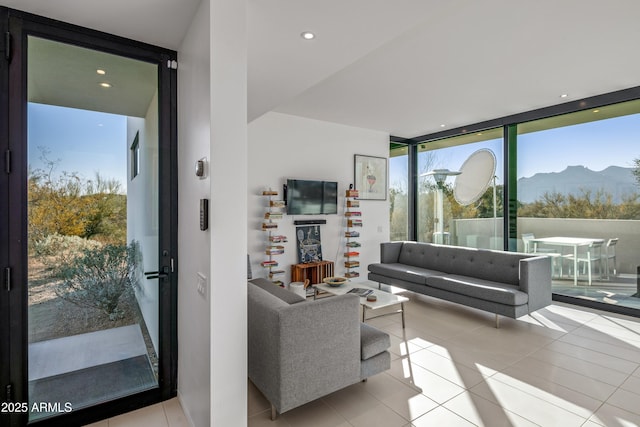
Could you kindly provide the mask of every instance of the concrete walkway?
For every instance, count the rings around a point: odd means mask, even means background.
[[[29,380],[35,380],[90,367],[126,359],[137,356],[148,354],[145,343],[139,324],[135,324],[126,326],[50,340],[42,341],[29,344]]]

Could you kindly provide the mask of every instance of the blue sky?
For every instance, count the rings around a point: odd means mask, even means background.
[[[633,158],[640,158],[640,113],[610,119],[519,135],[518,140],[518,178],[531,176],[536,173],[549,172],[560,172],[569,166],[582,165],[599,172],[609,166],[633,167]],[[499,186],[502,182],[502,140],[493,140],[480,143],[469,144],[437,151],[435,168],[447,168],[451,170],[459,170],[463,163],[472,153],[481,148],[491,148],[497,158],[496,174]],[[390,187],[399,182],[406,182],[406,157],[390,158]],[[455,178],[448,178],[447,182],[452,183]]]
[[[93,178],[98,171],[103,178],[118,180],[122,183],[122,191],[126,191],[127,175],[126,157],[127,153],[127,122],[125,116],[32,103],[28,103],[28,146],[29,166],[33,169],[44,167],[39,146],[49,150],[49,160],[59,161],[54,172],[76,172],[85,178]]]
[[[110,114],[32,103],[28,103],[29,165],[33,168],[43,168],[39,146],[50,150],[50,160],[60,160],[56,172],[77,172],[84,177],[91,178],[98,172],[105,178],[114,178],[120,181],[125,191],[127,180],[127,163],[126,117]],[[640,157],[640,115],[636,114],[522,135],[518,136],[518,177],[529,177],[538,172],[560,172],[568,166],[581,165],[597,171],[612,165],[632,167],[633,158]],[[502,183],[502,140],[493,140],[482,143],[470,144],[438,151],[435,167],[458,170],[469,156],[480,148],[490,148],[496,153],[498,184]],[[390,185],[400,182],[406,182],[406,157],[390,158]]]

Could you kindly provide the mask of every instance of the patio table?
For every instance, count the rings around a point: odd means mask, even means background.
[[[573,271],[574,279],[574,285],[577,286],[578,270],[577,271],[578,263],[578,258],[577,256],[579,247],[587,246],[587,253],[590,257],[591,245],[598,243],[602,244],[606,241],[604,239],[596,238],[561,237],[546,237],[542,238],[534,238],[529,241],[533,244],[534,252],[536,252],[538,243],[550,246],[555,246],[571,248],[573,251],[573,257],[574,267]],[[591,285],[591,277],[589,274],[589,285]]]

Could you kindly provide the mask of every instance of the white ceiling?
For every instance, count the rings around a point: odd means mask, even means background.
[[[135,117],[146,117],[149,106],[157,90],[158,65],[102,52],[30,36],[28,42],[28,101],[33,102]],[[110,88],[101,87],[100,83],[110,83]],[[98,69],[104,70],[106,75],[97,74]]]
[[[384,131],[396,136],[411,137],[444,129],[465,125],[616,90],[640,85],[640,55],[636,54],[640,31],[640,1],[634,0],[414,0],[248,0],[248,112],[250,121],[269,111],[274,111]],[[200,0],[56,0],[0,0],[7,6],[173,49],[178,49]],[[314,31],[318,37],[311,41],[302,40],[300,32]]]

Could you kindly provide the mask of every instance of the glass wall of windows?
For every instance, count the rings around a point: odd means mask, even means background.
[[[517,185],[518,215],[517,225],[520,250],[545,254],[553,258],[553,293],[630,307],[640,308],[636,278],[640,249],[640,108],[640,101],[632,101],[529,122],[518,125],[517,148]]]
[[[502,195],[503,179],[503,133],[502,128],[493,129],[430,142],[418,145],[417,241],[482,248],[503,249]]]
[[[408,184],[409,180],[408,165],[408,146],[405,144],[395,143],[391,143],[389,161],[389,187],[390,209],[390,240],[397,241],[408,240]]]
[[[547,256],[552,259],[552,290],[556,299],[640,316],[640,200],[640,93],[636,87],[627,90],[588,98],[473,125],[474,129],[491,129],[471,132],[462,128],[414,138],[411,142],[418,155],[405,157],[394,167],[394,158],[403,156],[391,153],[391,167],[398,174],[416,169],[417,181],[391,190],[402,195],[402,199],[392,198],[392,230],[401,229],[412,240],[470,247],[518,251]],[[416,215],[395,216],[401,206],[405,208],[415,203]],[[507,201],[509,222],[505,224],[503,204]],[[508,247],[504,245],[504,232],[508,232]]]

